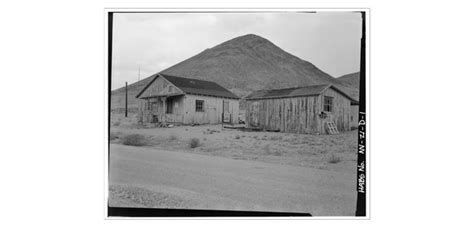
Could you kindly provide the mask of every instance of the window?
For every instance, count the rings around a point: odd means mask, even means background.
[[[203,110],[204,105],[204,101],[202,100],[196,100],[195,105],[196,106],[195,111],[198,112],[204,112],[204,108]]]
[[[172,90],[172,86],[170,85],[168,88],[168,92],[170,92],[171,94]]]
[[[323,109],[325,112],[332,112],[333,110],[333,97],[324,96],[324,100]]]

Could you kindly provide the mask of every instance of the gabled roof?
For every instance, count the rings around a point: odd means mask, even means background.
[[[214,82],[195,79],[186,78],[173,76],[162,74],[156,74],[156,75],[148,85],[144,87],[144,88],[136,97],[138,98],[157,78],[162,77],[187,94],[192,94],[212,96],[238,99],[240,98],[225,88]]]
[[[304,96],[315,96],[319,95],[329,88],[333,89],[347,98],[353,103],[357,103],[357,101],[352,98],[348,95],[334,86],[329,84],[325,84],[323,85],[319,85],[300,87],[280,89],[266,90],[259,90],[252,93],[245,97],[246,100],[270,99],[277,98],[301,97]]]

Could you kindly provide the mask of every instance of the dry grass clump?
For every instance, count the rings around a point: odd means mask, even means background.
[[[277,140],[281,140],[284,138],[281,136],[273,136],[269,138],[271,139],[269,140],[273,140],[273,141]]]
[[[125,135],[122,139],[122,144],[126,145],[137,146],[143,146],[147,145],[147,140],[145,137],[145,136],[138,134],[128,134],[130,135]]]
[[[190,149],[191,148],[195,148],[199,146],[200,144],[200,140],[197,138],[192,138],[189,142]]]
[[[240,139],[240,137],[241,136],[237,135],[236,134],[235,139]]]
[[[333,155],[329,158],[328,162],[332,164],[335,164],[340,162],[341,160],[341,158],[337,157],[334,155]]]
[[[171,135],[170,135],[168,139],[171,141],[177,140],[179,138],[175,135],[173,134]]]
[[[110,132],[109,139],[111,141],[115,141],[113,140],[119,139],[119,138],[121,134],[122,133],[114,132]]]
[[[282,151],[278,150],[277,150],[272,153],[272,154],[276,156],[282,156]]]
[[[264,154],[266,155],[281,156],[286,153],[286,151],[281,149],[277,147],[271,148],[271,144],[266,144],[263,148]]]

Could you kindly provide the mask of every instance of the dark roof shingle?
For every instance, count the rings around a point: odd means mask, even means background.
[[[344,92],[329,84],[325,84],[323,85],[319,85],[300,87],[280,89],[266,90],[259,90],[252,93],[245,97],[246,101],[247,100],[268,99],[275,98],[301,97],[302,96],[313,96],[320,95],[325,89],[331,88],[342,94],[344,96],[351,100],[351,102],[358,102],[352,98]]]
[[[186,78],[167,75],[161,74],[167,80],[172,83],[186,93],[195,94],[215,96],[222,97],[233,98],[240,99],[237,96],[225,88],[214,82],[195,79]]]
[[[139,97],[157,78],[161,76],[183,91],[184,93],[189,94],[205,95],[212,96],[238,99],[240,98],[225,88],[214,82],[202,80],[186,78],[174,76],[163,74],[157,74],[156,77],[135,97]]]

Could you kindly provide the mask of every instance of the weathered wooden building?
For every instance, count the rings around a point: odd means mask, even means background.
[[[252,128],[260,128],[266,130],[296,133],[319,134],[327,134],[326,126],[328,122],[334,122],[340,132],[350,130],[352,111],[351,104],[355,105],[358,102],[345,93],[332,85],[318,85],[312,86],[271,90],[262,90],[256,91],[245,97],[246,103],[246,126]]]
[[[136,97],[142,100],[139,107],[138,118],[138,122],[149,123],[160,123],[199,124],[238,123],[239,102],[239,98],[233,93],[216,83],[202,80],[185,78],[161,74],[157,74],[143,89]]]
[[[352,102],[351,105],[351,109],[350,124],[350,129],[357,128],[359,123],[358,124],[359,118],[359,106],[358,102]]]

